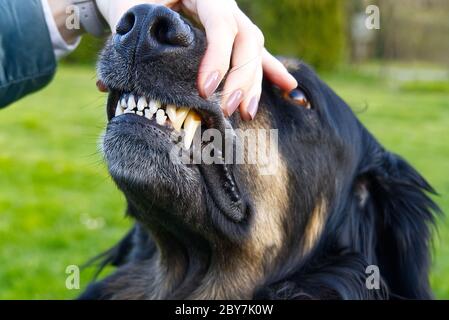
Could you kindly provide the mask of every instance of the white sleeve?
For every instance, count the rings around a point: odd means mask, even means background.
[[[61,35],[58,29],[49,5],[47,0],[41,0],[44,12],[47,25],[49,31],[54,53],[56,58],[59,59],[67,55],[76,49],[80,42],[81,38],[80,36],[74,44],[67,44]]]

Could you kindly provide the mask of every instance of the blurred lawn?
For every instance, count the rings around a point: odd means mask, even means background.
[[[0,111],[0,299],[49,299],[74,298],[81,291],[65,289],[65,267],[72,264],[79,265],[116,242],[132,223],[124,218],[124,200],[109,178],[97,147],[97,142],[105,124],[104,96],[95,90],[95,74],[93,68],[61,66],[54,82],[45,90]],[[353,71],[340,72],[324,75],[329,84],[351,105],[361,119],[386,147],[404,156],[425,175],[440,194],[436,199],[445,212],[449,212],[449,146],[446,141],[449,136],[449,94],[446,89],[447,83],[433,85],[412,83],[399,86],[393,82],[381,81],[375,76]],[[449,298],[449,224],[441,219],[439,223],[439,235],[435,240],[435,260],[432,276],[432,285],[437,298]],[[84,271],[81,277],[82,289],[87,284],[92,272]]]

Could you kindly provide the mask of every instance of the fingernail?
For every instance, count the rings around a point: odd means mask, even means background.
[[[227,101],[225,109],[228,116],[232,115],[237,108],[241,102],[243,98],[243,93],[240,89],[233,92]]]
[[[209,75],[204,84],[204,92],[206,96],[206,98],[210,97],[215,91],[217,88],[220,82],[220,74],[217,70]]]
[[[256,114],[258,110],[259,104],[259,97],[256,96],[251,99],[247,109],[252,121],[254,119]]]

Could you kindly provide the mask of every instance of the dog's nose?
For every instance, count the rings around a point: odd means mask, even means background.
[[[139,59],[151,58],[169,52],[183,51],[193,43],[194,37],[193,31],[187,23],[181,18],[179,14],[163,6],[145,5],[136,6],[130,9],[121,19],[117,25],[114,40],[114,45],[117,51],[123,55],[132,55]]]

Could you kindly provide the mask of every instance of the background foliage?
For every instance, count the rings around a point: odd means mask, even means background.
[[[239,3],[244,11],[252,18],[253,22],[261,28],[265,35],[267,49],[276,54],[287,55],[298,57],[319,69],[331,69],[341,62],[344,56],[346,43],[345,22],[345,6],[343,0],[269,0],[260,1],[248,0],[240,0]]]
[[[335,66],[342,61],[346,43],[345,30],[345,11],[344,0],[253,0],[239,0],[238,2],[241,7],[265,33],[266,45],[273,53],[300,57],[318,69],[327,69]],[[103,39],[98,39],[88,36],[83,38],[82,42],[77,51],[64,60],[71,63],[94,64],[98,51],[102,48]]]
[[[80,44],[76,51],[71,54],[63,59],[63,63],[73,64],[77,64],[94,65],[97,59],[98,54],[103,46],[106,39],[96,38],[90,35],[83,36]]]

